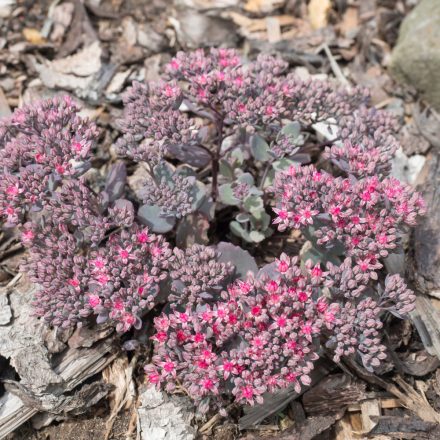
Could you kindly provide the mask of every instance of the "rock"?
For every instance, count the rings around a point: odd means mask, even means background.
[[[435,109],[440,110],[440,83],[438,79],[438,73],[440,69],[440,2],[436,0],[422,0],[418,6],[406,17],[401,26],[397,44],[393,51],[390,68],[393,75],[400,81],[414,86]]]
[[[422,217],[414,229],[412,247],[412,260],[414,271],[414,285],[418,291],[435,297],[440,298],[440,272],[438,269],[440,266],[440,193],[438,189],[440,184],[440,154],[433,154],[427,157],[426,166],[422,171],[418,180],[418,189],[422,194],[428,209],[426,215]],[[439,332],[439,351],[440,349],[440,329]]]
[[[152,27],[145,23],[139,25],[137,33],[137,42],[139,45],[148,49],[153,53],[157,53],[162,51],[166,49],[168,42],[166,38],[162,35],[156,32]]]
[[[396,152],[395,156],[392,161],[392,169],[391,173],[393,177],[395,177],[401,181],[408,183],[412,185],[416,183],[417,178],[423,167],[426,161],[426,157],[422,155],[416,154],[410,157],[409,157],[399,148]]]
[[[169,396],[153,387],[147,387],[141,394],[141,405],[138,409],[138,414],[140,429],[140,440],[195,440],[196,429],[190,425],[194,416],[191,405],[186,397]]]

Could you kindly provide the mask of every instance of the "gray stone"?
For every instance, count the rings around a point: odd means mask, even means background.
[[[141,440],[195,440],[196,429],[190,424],[195,415],[192,410],[192,406],[187,398],[174,395],[169,396],[163,392],[158,390],[153,387],[145,387],[140,391],[141,399],[141,404],[138,410],[139,432]]]
[[[439,79],[440,65],[440,0],[422,0],[404,20],[400,29],[398,42],[393,51],[390,68],[393,75],[400,81],[414,86],[429,103],[436,109],[440,111],[440,83]]]

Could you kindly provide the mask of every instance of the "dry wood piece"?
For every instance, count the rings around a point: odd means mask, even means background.
[[[440,193],[438,189],[440,185],[440,154],[433,154],[428,157],[425,167],[420,178],[421,183],[420,188],[428,208],[428,212],[419,222],[415,229],[413,242],[414,252],[413,258],[414,278],[415,284],[422,293],[429,294],[435,296],[440,295],[440,271],[438,270],[440,266]]]
[[[289,15],[279,15],[262,18],[250,18],[237,12],[229,11],[222,14],[225,18],[231,19],[240,29],[240,33],[245,37],[251,40],[255,39],[260,40],[268,40],[272,44],[283,39],[292,38],[296,36],[302,36],[310,34],[313,30],[308,22]]]
[[[379,417],[381,414],[381,408],[380,401],[376,399],[372,400],[367,400],[360,403],[361,411],[362,423],[364,432],[368,432],[372,430],[376,424],[372,419],[372,417]]]
[[[7,359],[20,377],[20,382],[7,381],[6,385],[7,391],[0,400],[0,438],[11,432],[39,411],[46,411],[52,414],[51,418],[67,413],[79,414],[108,394],[110,388],[104,384],[97,382],[79,389],[76,388],[87,379],[104,369],[117,355],[111,338],[99,342],[89,348],[70,348],[53,357],[46,347],[47,329],[42,321],[32,317],[30,302],[36,287],[23,279],[10,293],[9,288],[2,288],[0,295],[8,295],[13,318],[9,324],[0,326],[0,355]]]
[[[299,394],[294,391],[293,386],[275,394],[268,394],[264,395],[264,404],[245,408],[245,414],[239,421],[240,429],[246,429],[258,424],[267,417],[275,413],[283,408],[292,400],[304,393],[304,388],[300,394]],[[314,369],[311,373],[312,384],[316,384],[329,374],[335,367],[334,365],[326,360],[321,358],[316,364]]]
[[[314,29],[318,29],[327,26],[328,22],[328,15],[331,8],[331,4],[330,0],[311,0],[308,6],[309,18],[311,24]]]
[[[356,380],[345,374],[334,374],[323,379],[314,387],[305,393],[302,400],[306,413],[310,415],[320,415],[334,412],[338,412],[346,406],[351,404],[356,403],[365,398],[365,383]]]
[[[334,415],[330,415],[314,417],[309,418],[299,425],[287,430],[275,439],[279,440],[312,440],[318,435],[330,428],[340,416],[335,414]]]
[[[373,399],[375,400],[379,400],[380,404],[381,409],[388,409],[401,408],[402,404],[399,399],[393,398],[382,398],[378,399]],[[350,412],[360,412],[361,410],[361,404],[352,404],[348,406],[347,411]]]
[[[439,325],[440,321],[440,311],[433,306],[433,299],[421,295],[417,297],[416,304],[416,309],[411,313],[411,317],[425,347],[429,354],[434,355],[440,358],[440,329]]]
[[[438,429],[438,424],[430,422],[426,422],[414,417],[409,418],[386,416],[374,417],[375,424],[374,428],[369,433],[369,435],[390,434],[399,435],[399,438],[411,438],[422,439],[429,438],[433,439],[437,438],[440,433]],[[400,436],[405,433],[417,433],[417,437],[402,437]]]
[[[0,118],[3,117],[9,116],[11,113],[11,111],[8,102],[4,93],[1,87],[0,88]]]
[[[394,379],[394,383],[390,383],[374,374],[369,372],[358,364],[352,360],[347,358],[343,362],[361,378],[370,383],[379,386],[399,399],[405,407],[417,415],[423,420],[429,422],[440,423],[440,414],[432,408],[425,396],[416,391],[415,389],[398,376]]]

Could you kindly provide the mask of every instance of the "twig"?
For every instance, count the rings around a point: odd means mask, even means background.
[[[224,121],[222,116],[217,112],[215,113],[220,116],[218,116],[216,121],[217,135],[217,147],[212,160],[212,190],[211,188],[212,200],[215,202],[217,198],[218,186],[219,160],[220,162],[221,149],[223,141],[223,125]]]
[[[218,413],[215,415],[199,429],[199,433],[202,434],[206,434],[210,433],[212,429],[224,416],[220,415],[220,413]],[[231,404],[226,408],[226,412],[230,412],[232,409],[236,407],[236,404],[232,403],[234,404]]]
[[[327,44],[325,42],[322,46],[329,60],[331,68],[334,74],[341,84],[342,84],[349,87],[350,85],[349,81],[347,80],[332,54]]]

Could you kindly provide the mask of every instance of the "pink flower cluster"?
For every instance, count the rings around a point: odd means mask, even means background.
[[[208,396],[220,403],[224,393],[232,393],[237,403],[262,403],[262,394],[267,391],[272,392],[293,384],[297,390],[310,383],[310,373],[317,358],[317,340],[324,330],[333,328],[340,307],[334,303],[329,304],[325,298],[319,295],[319,286],[322,279],[322,271],[317,267],[304,272],[299,268],[297,258],[290,258],[284,253],[278,262],[275,277],[256,279],[252,277],[232,284],[222,294],[222,298],[212,304],[163,315],[155,319],[156,333],[154,337],[156,352],[152,363],[146,367],[148,381],[157,384],[165,383],[168,391],[181,386],[198,403]]]
[[[365,367],[369,369],[380,364],[381,361],[386,358],[386,347],[381,344],[381,336],[379,332],[383,325],[380,319],[380,308],[375,300],[370,297],[361,300],[357,305],[347,301],[340,310],[332,334],[326,343],[326,345],[334,350],[334,361],[339,362],[342,356],[349,356],[358,353],[360,356]]]
[[[313,233],[317,240],[317,244],[330,249],[338,243],[343,245],[345,255],[352,257],[356,269],[359,273],[371,278],[377,279],[376,271],[382,267],[380,259],[385,257],[397,247],[399,231],[406,226],[413,226],[418,215],[424,214],[425,208],[424,201],[418,193],[412,191],[410,187],[391,177],[380,180],[376,177],[367,177],[361,180],[350,178],[337,178],[324,171],[318,171],[313,165],[301,167],[291,166],[288,171],[277,174],[273,187],[276,197],[277,206],[274,210],[277,216],[274,222],[280,231],[290,228],[301,229],[313,225]]]
[[[82,172],[79,165],[90,158],[90,151],[98,137],[98,131],[95,124],[77,115],[79,109],[69,96],[47,100],[16,110],[11,117],[1,119],[0,125],[0,216],[6,219],[8,224],[15,225],[21,221],[25,212],[33,207],[38,208],[45,204],[47,194],[54,185],[65,177],[75,176]]]
[[[342,170],[359,178],[370,176],[383,176],[388,174],[391,168],[391,160],[399,146],[394,134],[397,130],[396,122],[389,112],[377,110],[373,108],[360,107],[348,117],[342,117],[338,122],[338,137],[342,140],[342,145],[335,144],[330,147],[326,147],[325,156],[330,159]]]
[[[172,145],[178,145],[190,143],[195,134],[193,129],[194,123],[187,115],[178,110],[183,98],[182,92],[176,83],[163,83],[147,85],[135,82],[124,96],[124,117],[118,122],[124,134],[116,144],[117,150],[120,154],[138,162],[145,161],[151,164],[157,164]]]
[[[34,301],[35,313],[52,326],[69,327],[92,315],[98,315],[98,322],[103,322],[109,319],[115,323],[117,331],[124,332],[133,327],[140,328],[142,314],[154,305],[154,299],[158,293],[160,281],[166,278],[168,263],[171,253],[168,243],[162,237],[149,233],[148,229],[136,225],[112,234],[98,249],[79,254],[77,240],[64,224],[56,227],[52,225],[44,228],[28,225],[23,234],[23,242],[29,246],[29,258],[24,268],[28,273],[31,280],[43,287],[36,293]]]
[[[312,122],[350,115],[354,105],[358,107],[365,97],[365,92],[359,88],[349,91],[335,88],[331,84],[321,81],[302,81],[296,75],[286,74],[288,64],[280,59],[261,54],[255,62],[244,64],[234,49],[212,49],[208,55],[202,50],[189,53],[179,52],[168,66],[168,73],[171,78],[186,82],[185,96],[192,102],[214,110],[225,117],[229,124],[269,127],[273,123],[279,125],[282,118]]]

